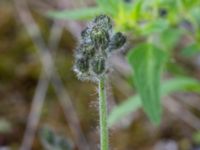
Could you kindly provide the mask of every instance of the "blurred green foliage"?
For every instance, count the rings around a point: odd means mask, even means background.
[[[167,80],[161,83],[161,97],[171,94],[178,91],[192,92],[196,92],[200,93],[200,82],[194,79],[190,78],[175,77],[174,79]],[[120,105],[114,108],[111,113],[108,120],[108,125],[111,127],[129,114],[137,110],[142,107],[141,99],[139,95],[134,95],[136,96],[131,97],[126,100]]]
[[[90,8],[83,8],[78,10],[62,11],[60,12],[52,11],[47,14],[50,17],[61,19],[88,19],[102,13],[109,15],[114,19],[115,25],[115,30],[119,30],[130,34],[132,40],[142,39],[142,42],[134,43],[132,45],[133,47],[128,54],[128,61],[134,71],[132,76],[135,80],[135,84],[141,98],[145,111],[151,120],[155,123],[159,123],[161,114],[161,108],[159,95],[160,95],[160,78],[162,67],[168,65],[170,62],[174,49],[180,41],[182,37],[186,36],[192,39],[182,46],[183,51],[182,53],[188,56],[193,55],[200,51],[200,2],[199,0],[141,0],[96,0],[97,6]],[[141,99],[138,97],[133,104],[133,97],[125,101],[131,105],[122,104],[116,108],[111,112],[111,116],[116,116],[124,117],[125,114],[135,110],[140,103],[136,101]],[[182,86],[183,82],[176,82],[176,84],[172,84],[171,89],[183,90]],[[187,82],[188,80],[184,83],[184,87],[190,86],[192,82]],[[131,108],[126,110],[124,107]],[[193,87],[199,89],[198,86]],[[165,88],[161,88],[161,90],[165,90]],[[163,93],[169,94],[167,91]],[[115,111],[118,109],[122,111]],[[180,86],[181,88],[175,88]],[[123,107],[123,112],[121,109]]]
[[[159,49],[153,45],[148,44],[145,44],[137,46],[132,52],[131,50],[129,54],[128,55],[128,61],[130,65],[131,65],[135,72],[134,77],[133,77],[135,80],[135,84],[140,94],[143,104],[145,112],[149,115],[149,117],[154,123],[159,124],[160,120],[161,111],[160,100],[160,91],[159,93],[160,85],[160,74],[163,68],[163,64],[165,63],[166,53]]]

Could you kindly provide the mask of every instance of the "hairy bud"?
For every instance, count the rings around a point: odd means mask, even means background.
[[[106,67],[104,66],[106,65],[105,60],[103,57],[97,57],[92,61],[91,66],[92,64],[92,70],[96,75],[100,75],[105,72]]]
[[[90,59],[91,58],[95,55],[95,49],[94,45],[90,44],[84,44],[86,43],[80,45],[79,54],[81,54],[86,58]]]
[[[109,50],[112,51],[112,50],[121,48],[125,43],[126,41],[126,37],[120,32],[118,32],[114,35],[113,36],[111,39],[109,46]]]
[[[104,15],[99,15],[101,16],[97,16],[93,21],[96,25],[100,27],[100,28],[105,30],[108,31],[112,29],[112,24],[111,20],[108,16]]]
[[[87,45],[87,43],[91,43],[90,33],[91,31],[89,30],[92,30],[88,27],[86,27],[81,33],[81,37],[82,43],[86,43]]]
[[[94,28],[92,29],[90,34],[92,42],[94,43],[96,48],[100,48],[105,49],[108,47],[109,41],[109,36],[108,32],[107,32],[103,29],[102,29],[97,26],[94,26],[96,27],[92,27]]]
[[[77,59],[75,65],[76,63],[75,69],[76,67],[76,72],[85,73],[89,70],[89,63],[88,59],[87,59],[83,57],[84,58],[81,58]]]

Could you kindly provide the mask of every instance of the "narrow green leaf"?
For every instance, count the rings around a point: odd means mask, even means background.
[[[163,51],[152,45],[148,44],[142,44],[133,49],[128,55],[128,61],[134,71],[134,78],[136,87],[141,97],[144,109],[144,110],[148,116],[151,121],[156,124],[159,124],[161,116],[160,92],[160,76],[162,68],[166,58],[166,53]]]
[[[161,86],[161,95],[162,97],[178,91],[186,91],[199,92],[200,94],[200,82],[194,79],[188,78],[184,78],[176,77],[178,78],[171,79],[164,82],[163,83]],[[108,118],[108,123],[109,127],[113,126],[115,124],[127,115],[137,110],[142,107],[142,105],[140,97],[137,95],[132,97],[131,97],[118,106],[115,107],[111,112]]]
[[[111,112],[108,118],[108,126],[110,127],[117,123],[119,121],[127,115],[132,112],[134,112],[139,109],[142,105],[140,98],[137,94],[136,96],[131,97],[123,102],[123,103],[118,106],[115,107]]]
[[[109,14],[110,14],[114,15],[116,12],[118,7],[119,1],[120,0],[114,0],[116,1],[112,0],[96,0],[96,1],[99,7],[100,6],[103,10],[104,8],[104,13]]]
[[[194,56],[200,53],[200,47],[198,43],[192,43],[188,45],[184,48],[183,49],[181,52],[183,56],[188,56],[186,57],[190,56]]]
[[[97,4],[102,7],[108,7],[108,2],[107,4],[108,0],[96,0]]]
[[[93,17],[102,13],[103,13],[103,9],[99,7],[92,7],[88,8],[83,8],[72,10],[56,11],[50,11],[47,13],[47,17],[48,16],[55,19],[61,19],[78,20],[82,20],[89,19]]]
[[[176,77],[176,78],[165,81],[161,87],[161,95],[164,96],[165,96],[174,92],[181,91],[187,92],[187,91],[200,93],[200,82],[198,80],[190,78],[184,77]]]

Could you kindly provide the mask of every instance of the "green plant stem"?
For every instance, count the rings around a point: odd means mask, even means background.
[[[105,78],[101,78],[99,81],[99,109],[100,125],[100,140],[101,150],[107,150],[109,149],[108,142],[108,134],[107,117],[107,103],[106,99],[105,82]]]

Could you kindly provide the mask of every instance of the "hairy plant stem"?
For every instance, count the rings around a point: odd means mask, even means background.
[[[106,98],[105,83],[105,79],[103,76],[99,81],[99,109],[100,125],[100,142],[101,150],[107,150],[109,149],[108,138],[108,134],[107,117],[107,103]]]

